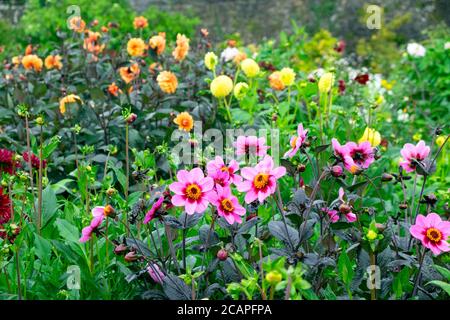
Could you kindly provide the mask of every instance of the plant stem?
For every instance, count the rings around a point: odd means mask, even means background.
[[[30,180],[30,184],[32,199],[32,203],[34,211],[35,216],[37,215],[36,206],[35,207],[34,189],[34,185],[32,168],[31,155],[30,134],[29,126],[28,115],[25,116],[26,134],[27,151],[28,155],[28,164]]]
[[[187,218],[187,213],[185,213],[185,217],[183,225],[182,245],[183,261],[183,269],[186,270],[186,236],[187,230],[186,232]]]
[[[125,143],[126,163],[126,175],[125,194],[126,206],[128,210],[128,202],[129,184],[129,126],[127,122],[125,129],[126,133],[125,139]],[[127,227],[127,235],[129,235],[129,226],[127,210],[125,210],[124,215],[125,219],[125,223]]]
[[[39,161],[39,165],[38,186],[38,218],[37,222],[38,228],[38,234],[41,234],[42,220],[42,181],[43,153],[43,133],[42,126],[40,126],[40,140]]]
[[[416,276],[412,293],[412,297],[414,297],[417,293],[417,291],[420,279],[422,268],[425,256],[425,248],[424,248],[421,253],[419,249],[418,253],[420,254],[419,267],[418,272]]]
[[[17,286],[18,300],[22,300],[21,285],[21,277],[19,259],[19,246],[16,246],[16,252],[15,256],[16,268],[17,282]]]

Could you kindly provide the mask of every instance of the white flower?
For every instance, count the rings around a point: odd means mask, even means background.
[[[317,80],[321,78],[324,73],[325,75],[325,70],[323,68],[319,68],[313,71],[308,75],[308,79],[313,80]]]
[[[450,49],[450,42],[446,42],[444,46],[444,47],[446,50]]]
[[[239,51],[237,48],[233,47],[227,47],[226,49],[222,51],[221,56],[221,60],[225,61],[226,62],[233,60],[239,52]]]
[[[421,57],[425,56],[426,52],[426,48],[423,46],[417,43],[409,43],[407,46],[407,51],[410,56],[417,57]]]
[[[397,113],[397,120],[401,122],[407,122],[409,119],[409,114],[404,112],[403,110],[399,109]]]

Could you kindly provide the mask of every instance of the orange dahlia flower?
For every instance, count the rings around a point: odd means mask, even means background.
[[[80,18],[82,17],[76,16],[69,20],[69,28],[74,31],[80,33],[84,32],[86,25],[85,21]]]
[[[164,50],[166,45],[166,36],[165,32],[162,32],[157,35],[150,38],[149,43],[150,48],[151,48],[156,51],[157,55],[161,55]]]
[[[179,34],[178,33],[176,43],[176,47],[172,53],[173,57],[178,61],[180,61],[184,60],[188,53],[189,49],[189,40],[185,35]]]
[[[133,63],[131,66],[127,67],[121,67],[119,70],[120,75],[124,82],[128,84],[129,83],[139,76],[140,70],[140,69],[137,63]]]
[[[54,68],[59,70],[61,69],[63,65],[61,61],[61,56],[59,55],[54,55],[56,56],[50,55],[46,57],[45,62],[45,67],[49,70]]]
[[[157,77],[157,81],[161,90],[166,93],[171,94],[175,93],[176,90],[178,85],[177,76],[176,78],[175,74],[169,71],[162,71]]]
[[[83,48],[89,52],[93,53],[93,54],[97,55],[103,51],[105,47],[105,44],[100,45],[99,41],[101,36],[100,33],[96,32],[88,31],[87,36],[84,40]]]
[[[148,21],[145,17],[141,16],[134,18],[133,25],[135,29],[142,29],[148,26]]]
[[[22,58],[22,64],[25,69],[29,70],[33,69],[34,71],[39,72],[42,70],[43,63],[42,59],[41,59],[36,55],[30,54],[32,55],[27,55]]]
[[[113,83],[108,86],[108,89],[107,89],[110,94],[117,97],[119,93],[123,92],[119,89],[119,88],[115,83],[114,81]]]
[[[146,47],[145,43],[142,39],[138,38],[132,38],[128,41],[127,45],[127,49],[128,53],[132,56],[142,56],[144,53]]]
[[[174,123],[178,125],[179,126],[179,130],[183,130],[187,132],[189,132],[192,130],[194,123],[193,117],[187,112],[183,112],[179,114],[178,114],[176,118],[174,119]]]
[[[281,73],[278,71],[274,71],[269,77],[269,82],[272,89],[280,91],[284,89],[285,87],[285,86],[281,79]]]

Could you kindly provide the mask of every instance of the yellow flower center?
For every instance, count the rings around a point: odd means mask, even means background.
[[[222,172],[229,172],[230,171],[228,167],[224,166],[220,169]]]
[[[189,185],[188,186],[186,189],[186,197],[192,200],[197,200],[200,198],[201,194],[201,190],[199,186],[197,184],[193,183]]]
[[[260,173],[256,175],[253,181],[254,187],[257,189],[262,189],[264,188],[268,185],[269,181],[269,176],[268,174]]]
[[[294,137],[291,142],[291,147],[294,148],[296,147],[296,143],[298,139],[298,137],[294,136]]]
[[[222,209],[227,212],[232,212],[234,209],[234,207],[230,199],[226,198],[221,201],[221,203]]]
[[[426,232],[426,235],[428,239],[432,242],[437,243],[442,239],[442,234],[438,229],[434,228],[428,228]]]

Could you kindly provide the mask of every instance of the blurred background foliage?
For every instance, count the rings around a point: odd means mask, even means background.
[[[123,40],[120,35],[133,31],[132,20],[137,15],[144,15],[149,21],[149,28],[144,29],[142,37],[146,38],[160,31],[166,31],[168,40],[174,40],[177,33],[183,33],[192,38],[197,28],[204,27],[209,30],[211,39],[217,42],[232,38],[242,43],[258,43],[267,39],[279,39],[282,43],[287,35],[294,33],[296,28],[303,28],[307,34],[314,35],[305,46],[304,54],[313,59],[299,59],[297,66],[302,70],[309,71],[316,65],[322,65],[323,53],[331,55],[338,40],[345,40],[347,53],[353,53],[358,65],[364,64],[376,73],[387,70],[401,58],[401,53],[406,43],[413,41],[421,41],[427,38],[427,32],[441,32],[441,38],[448,37],[449,12],[447,0],[402,0],[382,1],[376,0],[369,2],[358,0],[287,0],[283,1],[261,0],[193,0],[189,1],[173,0],[76,0],[3,0],[0,7],[0,24],[2,56],[20,54],[29,42],[43,49],[50,49],[61,42],[56,31],[67,32],[66,21],[71,13],[66,10],[72,5],[79,5],[82,18],[90,24],[97,18],[99,27],[113,22],[119,26],[110,30],[112,47],[118,48]],[[372,30],[366,27],[368,13],[366,9],[370,3],[382,6],[382,29]]]

